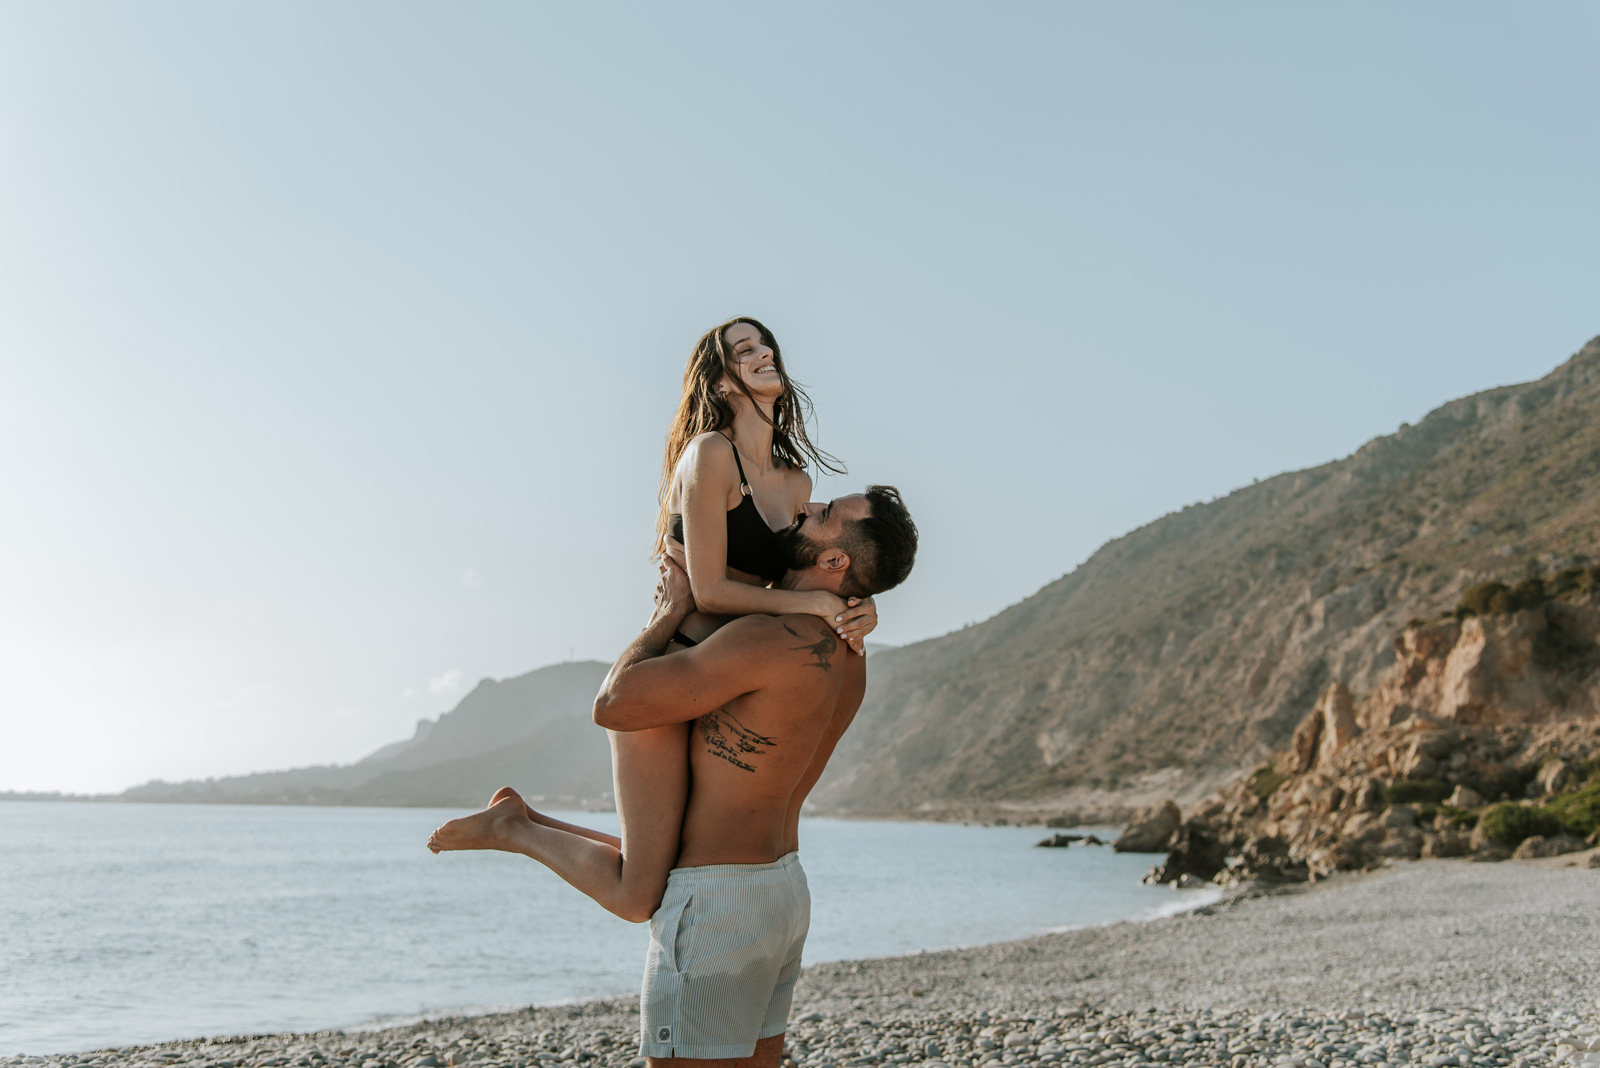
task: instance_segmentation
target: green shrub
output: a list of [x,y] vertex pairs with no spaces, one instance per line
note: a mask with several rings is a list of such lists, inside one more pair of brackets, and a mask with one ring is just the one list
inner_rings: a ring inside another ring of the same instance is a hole
[[1513,587],[1509,598],[1513,609],[1533,608],[1545,603],[1549,598],[1544,578],[1535,575],[1524,578]]
[[1263,766],[1255,771],[1250,777],[1246,785],[1262,800],[1266,800],[1285,780],[1286,776],[1278,773],[1269,766]]
[[1383,799],[1390,804],[1403,803],[1440,803],[1450,796],[1454,789],[1451,785],[1436,779],[1399,780],[1383,788]]
[[1491,614],[1496,611],[1502,611],[1510,592],[1509,588],[1496,580],[1472,586],[1464,592],[1454,612],[1457,618],[1465,618],[1470,616]]
[[1538,771],[1537,767],[1521,767],[1502,765],[1492,765],[1482,773],[1471,778],[1467,784],[1485,798],[1491,800],[1501,799],[1516,800],[1525,796],[1528,784],[1534,780]]
[[1585,782],[1592,785],[1600,785],[1600,754],[1589,759],[1581,766],[1577,776],[1578,782]]
[[1544,806],[1544,810],[1560,821],[1572,833],[1584,838],[1600,828],[1600,781],[1592,781],[1587,786],[1562,794]]
[[1548,836],[1559,833],[1563,830],[1562,822],[1552,813],[1544,809],[1507,802],[1502,802],[1489,807],[1481,816],[1481,825],[1488,838],[1506,847],[1514,847],[1527,838],[1536,835]]
[[1572,592],[1584,591],[1589,588],[1586,584],[1587,580],[1587,570],[1582,568],[1571,568],[1559,572],[1549,577],[1546,581],[1546,591],[1549,596],[1555,597]]
[[[1535,575],[1522,579],[1513,588],[1495,580],[1469,587],[1463,594],[1453,614],[1458,620],[1473,616],[1497,614],[1539,607],[1549,600],[1554,591],[1544,578]],[[1565,589],[1556,581],[1555,588]]]
[[1449,825],[1455,828],[1469,830],[1477,826],[1480,818],[1480,812],[1473,810],[1458,809],[1444,806],[1440,810],[1444,815]]

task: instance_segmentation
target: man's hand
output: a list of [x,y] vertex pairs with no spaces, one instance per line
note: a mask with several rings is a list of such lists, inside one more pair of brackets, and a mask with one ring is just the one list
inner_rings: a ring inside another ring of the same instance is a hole
[[683,567],[670,556],[662,556],[659,562],[659,576],[655,594],[655,609],[649,629],[653,629],[659,622],[675,631],[687,616],[695,610],[695,604],[689,579]]

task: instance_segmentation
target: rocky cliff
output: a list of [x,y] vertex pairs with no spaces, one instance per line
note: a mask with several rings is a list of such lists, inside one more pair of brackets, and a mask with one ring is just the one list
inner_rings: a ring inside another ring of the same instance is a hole
[[[1262,481],[1209,503],[1190,506],[1105,545],[1079,568],[983,624],[875,657],[863,710],[814,796],[814,810],[849,814],[1115,819],[1142,803],[1167,794],[1191,803],[1278,753],[1330,684],[1368,694],[1397,660],[1391,638],[1414,617],[1433,617],[1451,608],[1463,589],[1492,576],[1514,580],[1586,562],[1600,543],[1600,338],[1538,382],[1499,388],[1445,404],[1416,425],[1371,441],[1346,459]],[[1446,676],[1392,685],[1444,687],[1467,717],[1488,698]],[[1416,633],[1415,641],[1473,645],[1479,632],[1464,622],[1459,632]]]
[[1342,682],[1331,683],[1275,761],[1202,803],[1180,824],[1168,806],[1137,819],[1118,847],[1172,851],[1149,877],[1153,882],[1189,878],[1230,882],[1246,877],[1304,879],[1399,859],[1475,855],[1483,859],[1569,854],[1595,845],[1600,827],[1600,566],[1506,587],[1498,583],[1476,587],[1448,618],[1412,622],[1394,642],[1396,660],[1367,694],[1356,696]]

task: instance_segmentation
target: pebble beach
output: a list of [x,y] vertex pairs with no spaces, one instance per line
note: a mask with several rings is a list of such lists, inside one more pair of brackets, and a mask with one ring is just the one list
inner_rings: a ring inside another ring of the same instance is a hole
[[[1006,1068],[1036,1065],[1225,1065],[1229,1068],[1346,1068],[1387,1065],[1426,1068],[1490,1068],[1564,1064],[1600,1066],[1600,868],[1515,862],[1422,861],[1296,887],[1239,887],[1214,904],[1163,919],[1071,930],[1003,944],[812,966],[799,986],[784,1058],[796,1068]],[[59,1068],[638,1068],[636,1000],[617,998],[478,1016],[424,1019],[382,1029],[212,1038],[62,1055],[0,1057],[0,1065]]]

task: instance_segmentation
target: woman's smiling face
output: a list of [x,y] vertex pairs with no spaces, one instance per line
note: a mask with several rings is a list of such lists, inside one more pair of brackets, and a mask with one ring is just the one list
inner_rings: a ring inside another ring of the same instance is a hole
[[[775,399],[784,393],[784,383],[776,365],[776,358],[772,349],[764,340],[759,329],[749,323],[739,322],[727,327],[723,334],[724,346],[730,357],[731,366],[730,375],[735,372],[753,395],[765,399]],[[734,384],[725,377],[720,387],[736,391]]]

